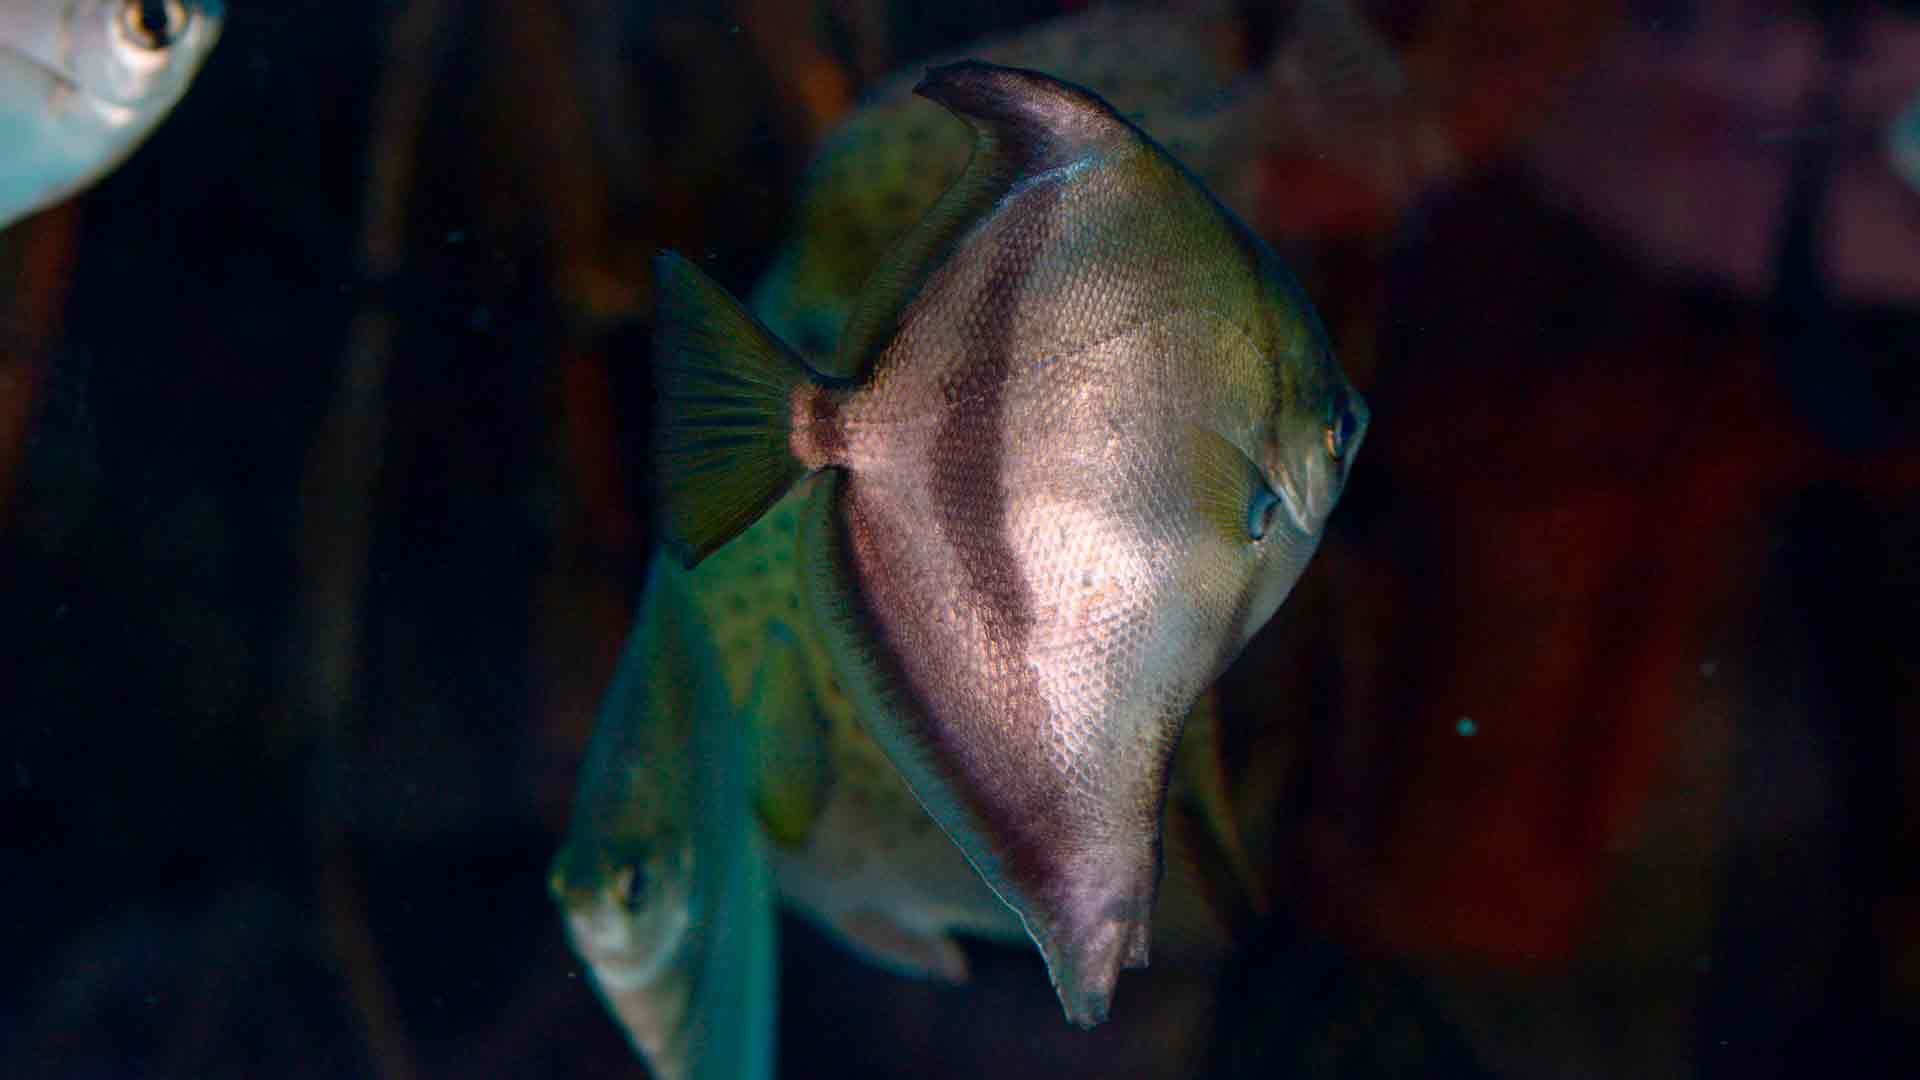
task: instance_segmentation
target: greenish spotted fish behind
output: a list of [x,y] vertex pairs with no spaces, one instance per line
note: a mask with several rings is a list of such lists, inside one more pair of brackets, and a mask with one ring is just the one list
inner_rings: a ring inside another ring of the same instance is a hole
[[818,374],[692,265],[670,254],[658,262],[663,489],[669,545],[691,566],[734,539],[803,478],[800,538],[817,624],[862,721],[934,819],[1040,947],[1069,1020],[1088,1026],[1104,1020],[1120,968],[1144,965],[1161,856],[1160,817],[1173,752],[1192,703],[1282,603],[1312,555],[1366,430],[1367,408],[1341,372],[1310,302],[1276,256],[1160,147],[1091,92],[1037,73],[969,61],[933,69],[915,90],[958,115],[975,130],[974,153],[957,181],[888,256],[855,306],[831,370],[857,373],[845,381]]
[[80,191],[113,169],[144,140],[180,99],[219,37],[224,12],[220,0],[3,0],[0,9],[0,228]]

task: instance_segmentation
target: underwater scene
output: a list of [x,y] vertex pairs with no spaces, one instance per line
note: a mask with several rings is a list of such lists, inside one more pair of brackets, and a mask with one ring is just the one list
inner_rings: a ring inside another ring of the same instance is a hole
[[1920,10],[1917,0],[956,0],[330,0],[0,0],[0,1077],[1112,1077],[1227,1078],[1896,1077],[1920,1075]]

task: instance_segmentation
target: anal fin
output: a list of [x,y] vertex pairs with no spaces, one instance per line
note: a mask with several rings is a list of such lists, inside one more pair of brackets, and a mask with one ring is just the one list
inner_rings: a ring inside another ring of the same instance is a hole
[[854,912],[840,919],[836,928],[845,940],[871,960],[900,974],[954,984],[965,983],[970,975],[965,953],[950,936],[912,931],[884,914],[869,909]]

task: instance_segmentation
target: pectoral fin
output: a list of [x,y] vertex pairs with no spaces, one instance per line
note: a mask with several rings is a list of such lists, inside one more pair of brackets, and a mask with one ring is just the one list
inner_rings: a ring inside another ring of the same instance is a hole
[[1200,515],[1225,542],[1241,547],[1264,534],[1269,514],[1278,503],[1278,499],[1253,461],[1237,446],[1215,431],[1195,426],[1190,429],[1190,459],[1195,506]]
[[873,911],[859,911],[844,917],[836,927],[848,942],[876,963],[903,975],[956,984],[966,982],[970,975],[964,951],[946,935],[920,933],[908,929],[884,915]]

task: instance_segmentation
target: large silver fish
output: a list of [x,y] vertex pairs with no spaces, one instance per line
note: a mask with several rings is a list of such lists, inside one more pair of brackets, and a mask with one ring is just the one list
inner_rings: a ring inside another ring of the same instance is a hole
[[0,3],[0,228],[79,191],[112,170],[144,140],[179,100],[217,40],[224,16],[220,0],[5,0]]
[[1191,704],[1282,602],[1311,556],[1367,427],[1367,408],[1340,371],[1313,307],[1277,257],[1150,139],[1090,92],[1039,74],[969,61],[936,69],[916,89],[974,127],[976,148],[960,178],[886,260],[854,311],[832,369],[859,373],[848,382],[815,373],[713,282],[675,255],[658,261],[664,492],[669,542],[691,564],[726,544],[807,476],[799,549],[809,571],[817,621],[860,716],[922,803],[1040,947],[1069,1019],[1087,1026],[1105,1019],[1119,968],[1146,963],[1169,763]]
[[752,753],[748,727],[736,718],[710,627],[687,592],[686,573],[656,559],[642,606],[592,739],[567,841],[554,862],[549,886],[565,916],[568,935],[601,997],[660,1080],[753,1080],[772,1076],[776,1008],[776,922],[772,870],[751,806]]

